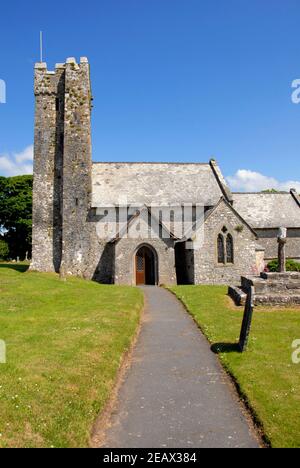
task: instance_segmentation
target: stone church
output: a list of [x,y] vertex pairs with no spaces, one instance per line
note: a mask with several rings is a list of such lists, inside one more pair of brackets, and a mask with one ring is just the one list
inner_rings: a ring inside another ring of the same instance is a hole
[[287,256],[300,261],[300,198],[293,189],[288,193],[232,193],[215,160],[205,163],[118,163],[92,162],[91,145],[91,115],[92,101],[89,64],[87,58],[81,58],[79,64],[71,57],[63,64],[57,64],[54,71],[48,71],[45,63],[36,63],[34,85],[35,103],[34,179],[33,198],[33,247],[31,269],[46,272],[59,272],[63,275],[75,275],[107,284],[219,284],[239,282],[241,275],[258,274],[264,269],[266,261],[276,257],[278,227],[288,228]]

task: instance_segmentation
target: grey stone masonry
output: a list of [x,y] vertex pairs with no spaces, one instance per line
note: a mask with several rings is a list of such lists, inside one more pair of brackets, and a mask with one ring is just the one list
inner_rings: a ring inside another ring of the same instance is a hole
[[71,57],[65,64],[57,64],[54,72],[48,71],[45,63],[38,63],[35,67],[35,82],[34,87],[36,103],[35,110],[34,173],[33,202],[33,247],[31,269],[42,271],[53,271],[84,276],[85,264],[90,246],[90,236],[91,228],[88,222],[91,194],[91,139],[90,124],[91,98],[89,65],[86,58],[82,58],[79,64]]
[[58,67],[54,73],[47,70],[46,64],[42,63],[35,66],[35,75],[34,86],[35,100],[34,163],[33,206],[32,260],[31,269],[42,271],[59,271],[61,256],[61,235],[62,231],[61,206],[62,178],[63,144],[64,120],[64,87],[65,73],[64,68]]
[[277,258],[278,252],[277,238],[278,228],[284,226],[287,230],[287,234],[288,240],[286,248],[286,254],[288,258],[300,260],[300,204],[299,197],[295,190],[291,189],[289,193],[285,192],[269,193],[233,193],[233,206],[239,213],[253,228],[256,232],[259,238],[259,242],[265,249],[265,258],[267,262],[273,259]]
[[[255,229],[259,239],[259,243],[265,248],[265,258],[266,262],[277,258],[278,252],[277,237],[278,228],[270,229]],[[300,260],[300,228],[287,228],[287,237],[286,254],[288,258],[296,260]],[[296,211],[298,209],[295,207]]]
[[[91,145],[91,90],[89,61],[83,57],[78,64],[74,58],[67,59],[65,63],[57,64],[54,71],[49,71],[45,63],[36,63],[34,82],[35,107],[32,257],[31,269],[46,272],[59,272],[61,276],[74,275],[104,283],[136,285],[142,281],[153,285],[153,274],[156,284],[238,284],[241,276],[258,276],[264,269],[266,260],[277,256],[277,227],[287,228],[286,256],[300,260],[300,199],[296,192],[273,194],[237,194],[231,192],[216,161],[212,159],[209,163],[127,162],[92,162]],[[202,228],[203,242],[199,248],[197,225]],[[125,212],[125,223],[120,214]],[[187,220],[191,226],[186,229]],[[141,264],[141,251],[144,256]]]
[[241,288],[233,287],[229,287],[229,295],[234,299],[237,304],[243,304],[245,300],[245,296],[251,287],[254,287],[255,294],[254,299],[255,305],[294,305],[300,304],[300,273],[295,272],[275,273],[268,273],[262,272],[259,277],[257,276],[241,276]]
[[63,274],[72,274],[85,277],[86,262],[91,242],[91,228],[88,222],[91,196],[91,170],[92,166],[91,151],[91,94],[89,65],[86,59],[81,59],[81,63],[77,64],[75,59],[68,59],[65,68],[65,104],[63,182],[62,209],[63,218],[62,237],[62,257],[61,270]]
[[[250,274],[256,271],[256,238],[255,234],[251,229],[238,215],[229,203],[223,199],[206,218],[204,225],[204,239],[202,247],[195,251],[195,283],[198,284],[206,283],[211,284],[228,284],[232,281],[239,281],[244,271]],[[218,258],[217,243],[218,235],[222,234],[224,228],[226,231],[226,237],[229,233],[233,240],[233,261],[219,263]]]

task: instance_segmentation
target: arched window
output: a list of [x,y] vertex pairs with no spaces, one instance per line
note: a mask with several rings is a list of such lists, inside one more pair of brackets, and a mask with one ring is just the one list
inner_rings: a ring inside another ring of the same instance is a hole
[[234,256],[233,239],[231,235],[232,234],[228,234],[226,240],[226,259],[227,263],[234,263]]
[[228,231],[226,227],[222,227],[222,232],[218,235],[217,242],[217,247],[218,263],[221,264],[233,264],[234,262],[234,247],[233,238],[231,234]]
[[218,258],[218,263],[221,263],[225,264],[225,253],[224,238],[222,234],[219,234],[217,242]]

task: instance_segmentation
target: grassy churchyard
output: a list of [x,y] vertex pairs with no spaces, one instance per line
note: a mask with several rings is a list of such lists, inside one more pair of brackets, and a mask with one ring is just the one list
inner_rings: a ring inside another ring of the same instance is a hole
[[[137,288],[105,286],[76,278],[69,278],[66,282],[60,281],[57,275],[26,272],[27,266],[18,264],[0,264],[0,340],[5,340],[7,347],[7,364],[0,364],[0,447],[88,447],[90,431],[95,420],[109,398],[123,354],[129,347],[137,328],[143,303],[142,292]],[[226,294],[228,288],[215,286],[178,286],[170,288],[184,303],[210,341],[225,367],[235,379],[272,447],[300,447],[300,366],[292,363],[292,342],[300,336],[299,322],[300,310],[275,310],[256,309],[254,316],[248,351],[243,354],[238,353],[234,345],[238,340],[242,318],[243,310],[234,306]]]
[[296,339],[300,339],[300,310],[288,310],[256,308],[254,315],[248,350],[243,355],[236,351],[234,344],[238,342],[243,312],[242,308],[234,307],[231,300],[226,294],[228,288],[220,286],[178,286],[170,288],[185,305],[209,340],[213,345],[212,349],[219,354],[220,359],[225,367],[238,383],[241,391],[260,423],[269,442],[272,447],[300,447],[300,365],[292,364],[292,342]]
[[136,288],[105,286],[75,278],[62,282],[55,274],[25,273],[27,266],[14,264],[0,264],[0,340],[6,341],[7,351],[7,364],[0,364],[0,447],[72,447],[87,446],[91,428],[97,416],[106,403],[114,383],[122,355],[129,347],[137,328],[143,303],[142,293]]

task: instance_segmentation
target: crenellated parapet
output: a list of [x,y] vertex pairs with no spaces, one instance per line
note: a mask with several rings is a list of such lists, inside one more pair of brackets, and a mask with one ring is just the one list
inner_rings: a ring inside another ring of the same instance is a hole
[[64,75],[65,69],[65,64],[57,64],[54,71],[47,71],[47,63],[37,63],[35,66],[34,89],[35,96],[42,95],[56,95],[57,91],[58,84],[61,79],[62,75]]

